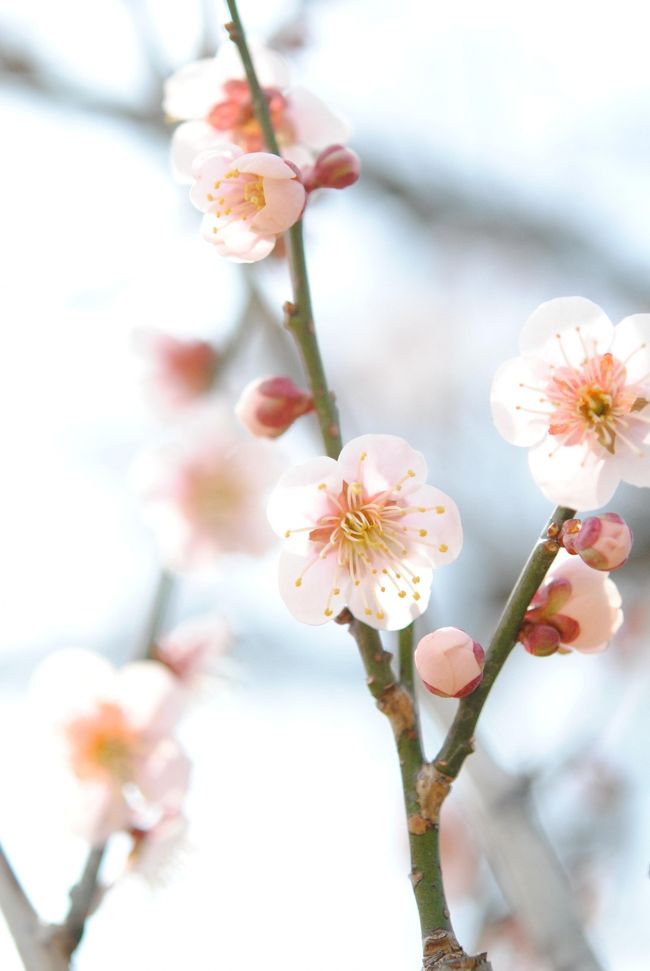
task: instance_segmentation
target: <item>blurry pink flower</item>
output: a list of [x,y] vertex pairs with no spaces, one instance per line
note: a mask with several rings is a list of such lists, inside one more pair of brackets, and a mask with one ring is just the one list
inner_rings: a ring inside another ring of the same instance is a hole
[[212,673],[216,664],[229,648],[232,639],[230,630],[222,615],[207,615],[181,623],[165,636],[161,638],[156,648],[156,659],[166,666],[184,685],[193,686],[204,674]]
[[303,179],[307,192],[319,188],[343,189],[355,183],[359,179],[361,163],[357,154],[347,147],[340,145],[331,145],[320,153],[316,159],[314,165],[303,170]]
[[[168,117],[185,121],[176,130],[172,142],[172,165],[175,177],[182,182],[191,182],[192,162],[202,151],[233,143],[246,153],[263,151],[266,146],[259,126],[254,115],[249,89],[238,53],[232,44],[223,44],[215,57],[188,64],[169,78],[165,85],[163,107]],[[330,144],[345,141],[349,133],[348,126],[314,95],[302,88],[289,88],[289,71],[285,62],[277,53],[260,45],[252,45],[252,55],[260,82],[263,87],[275,133],[283,156],[301,166],[310,163],[316,153]]]
[[600,507],[610,500],[621,480],[641,487],[650,484],[650,314],[630,315],[615,328],[600,308],[582,297],[555,299],[541,305],[526,322],[520,338],[521,357],[505,362],[496,374],[492,388],[492,412],[497,429],[512,445],[533,446],[529,456],[530,471],[546,498],[576,510]]
[[140,455],[134,470],[135,487],[145,502],[145,515],[154,530],[164,561],[174,569],[193,569],[211,565],[220,555],[232,553],[263,554],[274,542],[264,513],[266,498],[281,471],[281,462],[274,448],[257,440],[243,439],[224,412],[215,408],[206,408],[188,415],[186,420],[176,426],[173,439],[166,445]]
[[292,226],[300,218],[305,202],[306,195],[304,187],[291,166],[275,155],[262,152],[244,154],[235,146],[224,146],[204,152],[195,159],[192,170],[195,180],[190,193],[191,200],[198,209],[205,213],[201,228],[202,236],[217,248],[220,255],[238,262],[256,262],[267,256],[274,247],[277,236]]
[[444,627],[426,635],[419,641],[414,656],[415,667],[427,690],[436,695],[443,697],[463,697],[471,693],[479,684],[482,679],[485,653],[482,647],[465,632],[453,627]]
[[458,510],[452,499],[426,482],[427,468],[424,456],[399,437],[388,435],[365,435],[350,441],[343,449],[337,461],[327,457],[311,459],[286,473],[271,496],[267,513],[274,530],[287,541],[280,562],[280,593],[292,614],[300,621],[316,625],[326,622],[347,606],[354,616],[378,629],[402,629],[427,608],[434,567],[452,562],[462,550],[462,530]]
[[560,537],[563,546],[571,554],[578,554],[585,563],[592,568],[611,572],[621,568],[628,559],[633,543],[632,531],[622,517],[615,513],[606,513],[601,515],[587,518],[582,524],[579,520],[570,520],[564,523]]
[[604,650],[622,623],[621,597],[616,586],[606,573],[593,570],[579,559],[561,551],[558,557],[558,565],[548,572],[545,582],[535,595],[524,619],[519,638],[529,652],[538,656],[574,650],[584,653],[596,653]]
[[244,426],[252,434],[259,437],[276,438],[283,434],[297,418],[314,410],[313,396],[298,388],[290,378],[284,377],[256,378],[244,388],[235,409],[235,413]]
[[156,403],[165,408],[173,409],[191,404],[209,391],[212,385],[219,357],[212,345],[207,341],[192,339],[183,339],[161,332],[150,330],[137,334],[138,346],[147,360],[148,372],[146,376],[146,382]]
[[158,813],[178,809],[186,793],[189,776],[189,760],[170,734],[180,713],[181,699],[174,677],[156,661],[135,662],[117,670],[105,659],[84,650],[70,649],[51,654],[36,670],[32,684],[32,696],[41,715],[54,734],[62,770],[69,772],[76,779],[79,809],[75,814],[82,834],[92,843],[101,843],[112,832],[129,829],[144,809]]
[[154,888],[166,885],[172,877],[188,848],[188,822],[185,816],[179,812],[163,813],[153,825],[145,829],[132,828],[130,832],[133,842],[128,861],[129,870],[147,882]]

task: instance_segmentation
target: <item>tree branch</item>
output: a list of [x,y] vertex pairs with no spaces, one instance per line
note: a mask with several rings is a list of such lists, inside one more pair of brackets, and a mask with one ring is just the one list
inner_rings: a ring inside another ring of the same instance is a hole
[[44,933],[45,929],[41,923],[38,915],[26,894],[1,846],[0,847],[0,906],[17,949],[26,971],[68,971],[68,962],[64,954],[57,948],[51,946]]

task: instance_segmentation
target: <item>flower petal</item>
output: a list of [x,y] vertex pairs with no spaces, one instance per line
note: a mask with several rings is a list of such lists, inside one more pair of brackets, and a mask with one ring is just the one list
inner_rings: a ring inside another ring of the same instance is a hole
[[397,436],[368,434],[352,439],[342,450],[339,457],[339,468],[343,479],[347,482],[362,481],[367,493],[374,494],[393,488],[405,496],[423,484],[427,474],[427,463],[422,453],[412,448],[406,440]]
[[241,172],[252,173],[266,178],[282,180],[295,179],[296,173],[283,159],[276,155],[268,152],[255,152],[242,155],[238,160],[237,167]]
[[547,411],[550,417],[551,410],[541,391],[549,370],[548,365],[538,359],[519,357],[505,361],[496,372],[491,389],[491,404],[493,420],[498,431],[511,444],[519,446],[531,446],[540,441],[548,431],[549,418],[540,412]]
[[520,350],[523,355],[540,357],[552,364],[565,365],[568,361],[572,367],[579,367],[586,356],[584,348],[588,347],[589,353],[605,354],[610,348],[613,335],[613,325],[602,309],[591,301],[580,297],[566,297],[548,301],[536,309],[526,322],[520,336]]
[[134,782],[146,800],[167,811],[175,811],[180,808],[188,788],[191,764],[189,758],[174,739],[168,737],[163,739],[141,759],[135,770]]
[[148,735],[159,735],[168,731],[174,726],[182,711],[183,700],[179,691],[177,680],[163,664],[153,660],[144,660],[130,663],[117,671],[115,693],[116,699],[128,717],[131,724]]
[[287,112],[293,123],[297,142],[306,145],[316,153],[332,144],[345,144],[350,136],[351,130],[350,126],[345,120],[338,116],[319,98],[307,89],[296,87],[291,90],[288,100]]
[[251,228],[263,234],[278,234],[287,230],[299,219],[305,204],[306,193],[302,183],[295,179],[288,180],[264,179],[263,185],[266,204],[254,218],[251,223]]
[[[298,555],[287,550],[281,554],[279,565],[279,589],[281,597],[294,617],[305,624],[320,625],[335,617],[346,604],[346,598],[349,586],[349,578],[346,572],[338,576],[339,570],[335,553],[323,559],[315,555],[310,558]],[[340,590],[338,594],[333,593],[334,589]]]
[[212,57],[187,64],[168,78],[164,85],[163,110],[168,117],[181,120],[187,120],[204,118],[212,106],[222,98],[221,77],[218,60]]
[[529,452],[529,465],[532,477],[543,493],[550,501],[578,510],[588,510],[602,507],[611,499],[621,479],[617,465],[598,456],[587,446],[556,447],[548,438]]
[[173,135],[171,145],[171,154],[172,172],[175,180],[182,184],[191,184],[194,180],[192,168],[197,156],[207,150],[228,147],[221,133],[216,131],[204,121],[188,121],[178,126]]
[[205,240],[216,247],[220,255],[236,262],[250,263],[258,261],[269,255],[276,243],[276,236],[260,236],[250,230],[250,228],[240,223],[231,223],[224,227],[223,218],[209,212],[204,215],[201,224],[201,234]]
[[[277,535],[285,538],[287,547],[297,553],[307,554],[311,547],[309,536],[309,528],[315,526],[319,518],[331,512],[333,507],[331,496],[337,496],[341,489],[342,482],[337,463],[334,459],[322,456],[303,463],[287,471],[280,479],[270,498],[267,509],[267,515],[271,526]],[[286,536],[287,531],[291,532],[290,536]]]
[[[432,569],[419,567],[413,563],[406,562],[399,565],[400,578],[393,577],[394,571],[361,580],[358,585],[351,585],[347,601],[347,605],[354,616],[375,629],[384,630],[399,630],[407,626],[427,609],[430,597],[432,578]],[[419,578],[416,584],[409,578],[415,574]]]
[[633,383],[644,380],[650,383],[650,314],[637,314],[626,317],[615,328],[612,352],[617,359],[625,363],[627,371],[628,381]]
[[[409,494],[409,506],[419,508],[399,520],[399,524],[409,528],[408,538],[410,547],[417,553],[416,562],[442,566],[453,562],[461,552],[463,544],[463,533],[460,514],[455,502],[446,494],[432,485],[425,484]],[[420,508],[426,511],[420,512]]]
[[222,181],[234,162],[241,154],[241,150],[235,146],[226,144],[214,149],[210,149],[200,153],[194,160],[192,167],[192,175],[195,181],[190,191],[190,200],[199,210],[206,212],[215,206],[218,195],[216,183]]

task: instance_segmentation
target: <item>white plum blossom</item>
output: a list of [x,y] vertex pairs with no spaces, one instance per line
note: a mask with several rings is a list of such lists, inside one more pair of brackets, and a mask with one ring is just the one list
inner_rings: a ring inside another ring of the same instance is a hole
[[[163,109],[168,117],[185,122],[175,130],[172,142],[172,169],[177,180],[184,183],[191,182],[193,161],[203,150],[217,148],[229,143],[236,144],[244,152],[257,152],[265,148],[262,133],[254,115],[249,89],[240,57],[234,45],[225,42],[215,56],[187,64],[165,82]],[[308,165],[321,150],[332,144],[345,142],[349,134],[348,125],[338,117],[319,99],[306,89],[291,86],[288,65],[277,53],[258,44],[251,44],[251,52],[257,75],[266,97],[273,126],[283,156],[299,166]]]
[[306,192],[293,167],[274,154],[262,152],[244,154],[237,146],[227,145],[220,148],[203,152],[195,159],[192,170],[195,180],[190,193],[192,203],[204,213],[201,229],[203,237],[217,248],[219,254],[236,262],[255,262],[267,256],[272,250],[278,236],[292,226],[300,218],[305,204]]
[[621,480],[637,486],[650,486],[650,314],[629,315],[615,328],[602,310],[591,301],[578,297],[555,299],[541,305],[525,323],[520,339],[521,356],[504,363],[495,375],[491,397],[493,418],[500,433],[512,444],[531,447],[529,462],[533,478],[548,499],[574,509],[598,508],[610,500]]
[[44,737],[49,748],[48,769],[59,777],[54,789],[65,796],[68,806],[67,818],[72,827],[93,844],[102,843],[111,833],[141,825],[141,820],[179,811],[188,787],[190,762],[172,735],[183,706],[183,697],[172,674],[155,660],[132,662],[117,670],[104,658],[82,649],[65,649],[50,655],[35,672],[31,688],[32,703],[44,729]]
[[388,435],[364,435],[349,442],[341,451],[338,461],[327,457],[313,458],[286,473],[275,488],[268,506],[269,519],[275,531],[286,540],[280,563],[280,593],[292,614],[301,621],[315,626],[331,619],[347,606],[353,615],[376,629],[398,630],[408,625],[427,608],[434,568],[454,561],[462,548],[462,529],[457,506],[446,494],[426,483],[427,467],[424,456],[399,437]]

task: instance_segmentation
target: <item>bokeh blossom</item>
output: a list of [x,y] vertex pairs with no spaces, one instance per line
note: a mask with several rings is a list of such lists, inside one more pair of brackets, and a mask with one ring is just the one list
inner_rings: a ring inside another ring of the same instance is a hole
[[520,339],[521,356],[504,363],[496,374],[492,389],[492,412],[497,429],[513,445],[532,446],[529,461],[532,477],[549,500],[575,509],[598,508],[609,501],[621,480],[639,486],[650,486],[650,314],[630,315],[615,328],[601,309],[586,299],[574,297],[552,300],[540,306],[525,323]]
[[482,680],[485,653],[481,645],[465,632],[453,627],[443,627],[424,636],[417,645],[414,656],[415,667],[427,690],[433,694],[443,697],[464,697],[472,692]]
[[186,794],[189,778],[189,761],[172,734],[181,709],[181,699],[174,677],[160,664],[154,661],[133,662],[118,670],[102,657],[80,649],[66,649],[49,656],[35,672],[32,683],[32,697],[38,717],[42,720],[52,752],[50,761],[65,779],[63,787],[70,802],[70,818],[75,828],[92,844],[102,843],[111,833],[145,825],[162,815],[178,811]]
[[182,622],[159,640],[155,650],[155,657],[171,671],[183,685],[190,688],[214,672],[220,660],[229,649],[232,639],[230,628],[224,618],[219,614],[201,616]]
[[276,438],[283,434],[293,424],[296,419],[314,410],[313,396],[295,385],[291,379],[286,377],[256,378],[246,386],[242,392],[235,408],[236,415],[247,430],[256,437]]
[[[191,182],[193,160],[204,150],[235,143],[245,153],[258,152],[265,148],[262,133],[254,115],[250,93],[239,54],[232,44],[226,42],[219,50],[216,56],[188,64],[169,78],[165,84],[163,108],[168,117],[185,122],[175,130],[172,142],[172,166],[175,177],[181,182]],[[331,144],[344,142],[350,133],[347,124],[339,118],[317,97],[302,87],[290,87],[289,67],[277,53],[258,44],[251,44],[251,51],[257,74],[264,91],[276,136],[283,156],[299,166],[308,165],[317,153]]]
[[427,608],[434,568],[454,561],[462,548],[462,530],[459,513],[452,499],[433,486],[425,484],[427,469],[425,457],[401,438],[389,435],[364,435],[349,442],[341,452],[338,461],[324,456],[310,460],[285,473],[271,497],[267,513],[275,532],[286,540],[279,567],[281,595],[292,614],[305,623],[317,625],[330,620],[347,605],[352,614],[375,628],[392,630],[404,628]]
[[621,598],[617,587],[605,572],[593,570],[580,559],[561,550],[556,564],[549,572],[544,583],[536,593],[525,616],[519,639],[530,653],[540,656],[545,656],[559,651],[564,653],[574,650],[584,653],[597,653],[605,649],[622,622]]
[[134,485],[143,500],[145,517],[153,529],[164,561],[173,569],[188,570],[211,566],[222,554],[239,553],[258,555],[264,553],[275,542],[264,513],[266,500],[283,467],[275,449],[268,443],[246,438],[220,408],[198,409],[176,426],[170,441],[141,455],[134,468]]
[[205,340],[179,338],[163,332],[148,330],[139,332],[136,337],[137,347],[145,362],[145,384],[154,404],[164,410],[175,410],[191,404],[211,390],[219,360],[219,356],[213,346]]
[[191,201],[204,215],[201,227],[203,237],[217,248],[219,254],[236,262],[256,262],[265,257],[272,251],[278,235],[290,228],[300,217],[305,204],[306,192],[294,168],[275,155],[263,152],[244,154],[237,146],[227,145],[217,149],[205,151],[195,159],[192,170],[195,181],[190,192]]

